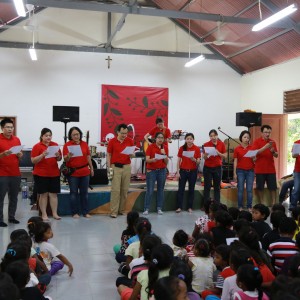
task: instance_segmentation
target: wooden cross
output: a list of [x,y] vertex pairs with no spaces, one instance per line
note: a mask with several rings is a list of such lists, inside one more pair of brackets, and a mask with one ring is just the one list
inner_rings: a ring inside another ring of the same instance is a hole
[[108,65],[108,69],[110,69],[110,63],[112,60],[109,55],[107,59],[104,60],[107,60]]

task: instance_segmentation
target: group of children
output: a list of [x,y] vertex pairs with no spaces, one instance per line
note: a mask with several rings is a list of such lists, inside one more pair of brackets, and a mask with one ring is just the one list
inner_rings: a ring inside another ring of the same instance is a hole
[[275,204],[272,208],[270,219],[272,229],[266,221],[270,214],[269,208],[262,204],[256,204],[251,211],[240,211],[236,208],[229,208],[215,201],[205,202],[205,214],[196,220],[194,229],[190,237],[183,229],[176,231],[171,245],[166,244],[153,232],[150,221],[146,218],[142,217],[136,212],[130,212],[127,216],[128,227],[123,231],[121,238],[121,245],[114,247],[117,262],[120,263],[119,272],[123,275],[116,279],[116,286],[122,300],[150,299],[161,300],[197,300],[201,299],[212,300],[254,300],[283,299],[288,295],[290,299],[300,299],[300,234],[298,234],[298,224],[300,216],[300,208],[295,208],[292,213],[292,217],[286,217],[285,208],[280,204]]
[[31,217],[28,221],[27,226],[28,232],[24,229],[18,229],[13,231],[10,236],[10,242],[2,259],[0,266],[0,300],[15,300],[19,299],[26,300],[38,300],[51,299],[51,296],[43,296],[52,277],[66,265],[70,276],[72,275],[73,267],[69,261],[55,246],[47,241],[54,236],[50,224],[43,221],[42,217]]

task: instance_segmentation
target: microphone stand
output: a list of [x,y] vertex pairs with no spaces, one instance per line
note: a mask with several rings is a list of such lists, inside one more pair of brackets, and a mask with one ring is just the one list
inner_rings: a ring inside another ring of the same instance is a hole
[[229,173],[230,173],[229,167],[230,163],[229,164],[230,150],[230,140],[234,141],[236,144],[240,145],[240,143],[235,140],[230,136],[223,131],[222,131],[220,127],[218,127],[218,130],[228,138],[227,143],[227,178],[226,180],[229,184],[230,182],[230,177]]

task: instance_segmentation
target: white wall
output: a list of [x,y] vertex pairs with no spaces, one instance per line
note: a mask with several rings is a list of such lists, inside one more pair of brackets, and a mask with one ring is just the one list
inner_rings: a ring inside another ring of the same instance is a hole
[[293,60],[251,73],[243,76],[241,80],[241,88],[242,110],[247,109],[252,109],[256,111],[271,114],[279,114],[283,113],[283,92],[286,91],[300,88],[300,58]]
[[[32,62],[29,58],[27,50],[0,48],[0,57],[1,115],[8,115],[17,116],[17,134],[28,148],[33,146],[38,140],[39,134],[42,127],[50,127],[53,131],[54,141],[63,144],[64,127],[62,122],[52,122],[52,105],[73,106],[80,106],[80,121],[79,126],[83,131],[90,130],[90,144],[94,145],[100,140],[100,118],[101,84],[129,85],[142,86],[169,87],[169,126],[171,130],[180,129],[195,133],[196,143],[200,145],[208,139],[208,131],[219,126],[233,137],[237,137],[243,128],[235,127],[235,113],[241,111],[240,98],[240,76],[222,62],[207,60],[189,69],[184,68],[185,59],[121,55],[110,55],[112,59],[111,68],[107,69],[106,54],[38,50],[38,62]],[[171,155],[176,156],[177,152],[177,141],[171,145]],[[224,135],[220,133],[220,139],[225,139]],[[67,128],[76,124],[71,122]],[[172,160],[175,165],[177,160]]]

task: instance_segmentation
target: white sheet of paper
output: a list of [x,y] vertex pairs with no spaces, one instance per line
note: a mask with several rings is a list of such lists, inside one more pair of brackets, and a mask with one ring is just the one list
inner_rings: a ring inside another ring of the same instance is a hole
[[210,156],[217,156],[216,148],[214,147],[204,147],[205,151],[205,153],[209,154],[207,155]]
[[297,143],[293,144],[292,153],[293,154],[300,154],[300,144],[295,144]]
[[48,158],[56,157],[55,154],[56,153],[59,151],[60,147],[58,146],[49,146],[47,149],[48,154],[44,157],[47,159]]
[[69,152],[73,153],[73,156],[71,157],[76,157],[83,156],[82,151],[80,145],[70,145],[72,146],[67,146],[67,147],[69,151]]
[[235,238],[226,238],[226,243],[228,246],[233,242],[236,240],[239,240],[238,237],[233,237]]
[[129,155],[133,154],[136,148],[136,146],[128,146],[120,153],[122,154]]
[[255,157],[258,151],[259,150],[250,150],[243,156],[246,157]]
[[195,157],[194,156],[195,151],[183,151],[182,155],[189,158]]
[[155,154],[155,159],[157,160],[161,160],[166,158],[166,155],[159,154]]
[[24,147],[24,145],[17,145],[19,146],[14,146],[9,149],[9,151],[13,152],[12,153],[12,154],[16,154],[20,152]]

